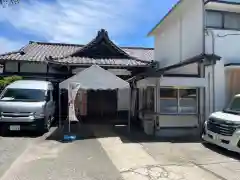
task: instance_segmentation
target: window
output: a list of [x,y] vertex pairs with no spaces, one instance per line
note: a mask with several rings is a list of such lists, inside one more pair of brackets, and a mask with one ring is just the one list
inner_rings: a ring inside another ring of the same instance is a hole
[[217,28],[239,30],[240,28],[240,13],[226,12],[222,11],[218,11],[208,10],[206,13],[206,26],[210,28]]
[[223,21],[222,14],[221,12],[209,11],[207,11],[206,22],[207,27],[222,28]]
[[155,103],[154,98],[154,87],[147,87],[147,88],[143,90],[143,110],[152,111],[154,111],[154,101]]
[[236,13],[227,13],[225,14],[224,15],[224,28],[229,29],[240,29],[240,15]]
[[184,113],[196,113],[197,111],[197,90],[195,89],[179,89],[179,112]]
[[26,101],[37,102],[44,101],[45,96],[45,92],[44,90],[34,89],[16,89],[10,88],[6,90],[1,98],[2,101]]
[[178,107],[177,92],[178,94],[177,89],[166,88],[162,88],[160,91],[160,112],[163,113],[177,113],[178,111]]
[[160,91],[160,113],[173,114],[196,114],[197,112],[197,89],[186,89],[168,88],[161,88]]

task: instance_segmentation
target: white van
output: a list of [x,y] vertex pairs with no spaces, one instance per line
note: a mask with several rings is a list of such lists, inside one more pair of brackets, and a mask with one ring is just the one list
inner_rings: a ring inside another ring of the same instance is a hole
[[30,80],[20,80],[12,83],[6,87],[3,91],[0,96],[0,124],[1,128],[6,128],[10,130],[10,131],[31,130],[42,132],[48,131],[51,125],[54,116],[55,108],[55,103],[53,100],[53,86],[51,82],[44,81]]
[[232,151],[240,153],[240,94],[239,94],[234,96],[234,97],[227,108],[222,111],[218,112],[212,113],[207,121],[205,122],[203,132],[202,138],[206,141],[217,145]]

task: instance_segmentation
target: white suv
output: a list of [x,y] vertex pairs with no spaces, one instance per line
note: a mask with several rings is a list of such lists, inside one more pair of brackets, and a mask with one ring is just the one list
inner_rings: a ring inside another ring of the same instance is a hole
[[233,99],[227,108],[222,111],[218,112],[212,113],[207,121],[205,122],[203,130],[202,138],[206,141],[217,145],[232,151],[240,153],[240,94],[236,95],[235,95]]

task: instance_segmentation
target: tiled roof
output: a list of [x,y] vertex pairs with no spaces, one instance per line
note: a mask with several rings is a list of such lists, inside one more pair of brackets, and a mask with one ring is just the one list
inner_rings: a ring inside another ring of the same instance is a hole
[[[68,44],[55,43],[37,42],[32,42],[32,40],[29,44],[22,48],[18,51],[4,54],[0,55],[0,60],[6,60],[29,61],[37,61],[42,62],[46,61],[46,58],[52,57],[53,59],[58,58],[57,62],[62,63],[86,64],[88,64],[92,61],[92,62],[97,60],[96,59],[81,57],[75,57],[67,56],[81,49],[84,45]],[[118,65],[138,65],[144,65],[153,60],[153,48],[129,47],[120,47],[120,48],[132,57],[133,57],[140,60],[129,59],[123,60],[125,59],[97,59],[98,63],[96,64],[104,64],[109,65],[107,64]],[[148,61],[149,62],[144,62],[144,61]],[[65,58],[62,57],[67,57]]]

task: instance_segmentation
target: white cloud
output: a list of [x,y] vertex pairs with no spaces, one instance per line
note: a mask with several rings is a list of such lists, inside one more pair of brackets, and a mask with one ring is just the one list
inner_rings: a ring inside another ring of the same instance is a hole
[[139,19],[144,19],[144,4],[145,0],[56,0],[56,3],[40,0],[30,0],[30,3],[23,1],[19,4],[13,7],[1,10],[0,15],[0,21],[7,21],[19,30],[39,36],[47,39],[50,41],[74,43],[86,43],[96,35],[96,31],[102,28],[107,29],[110,36],[118,37],[125,31],[133,31],[138,30],[137,27],[139,24]]
[[20,48],[25,44],[21,42],[17,42],[3,37],[0,37],[0,54],[7,52],[11,52],[10,51],[21,49]]

